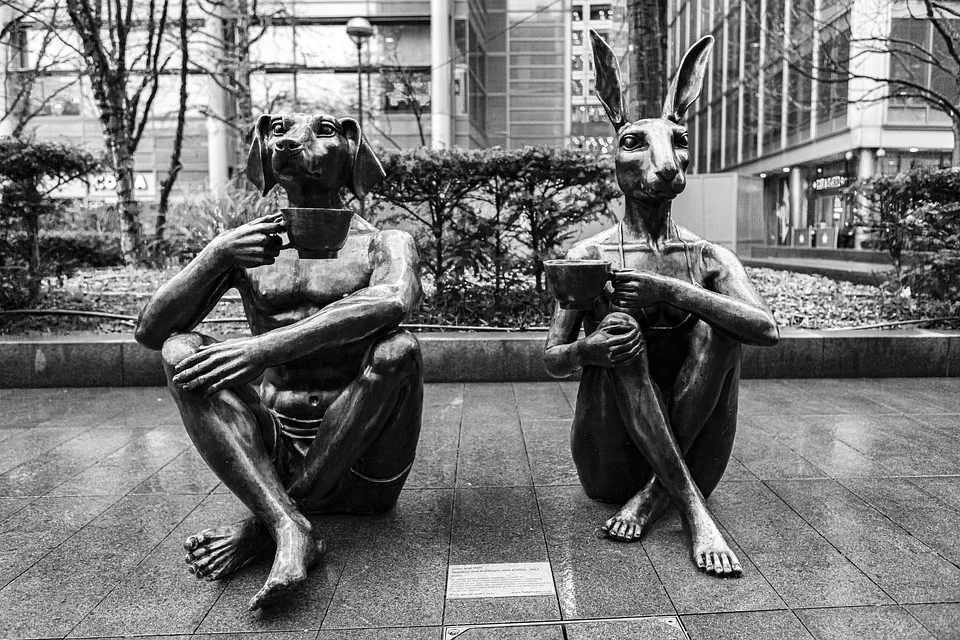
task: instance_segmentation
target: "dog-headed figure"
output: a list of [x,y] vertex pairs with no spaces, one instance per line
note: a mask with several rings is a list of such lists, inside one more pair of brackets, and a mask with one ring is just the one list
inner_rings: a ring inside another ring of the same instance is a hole
[[[422,398],[421,354],[416,338],[398,327],[420,300],[419,253],[409,233],[378,229],[354,215],[345,244],[335,259],[303,260],[279,239],[285,225],[279,216],[266,216],[219,235],[153,296],[141,313],[135,337],[148,348],[161,349],[169,386],[188,433],[206,463],[253,514],[241,522],[201,531],[185,540],[186,561],[196,577],[214,580],[226,577],[252,558],[272,554],[274,562],[265,584],[250,602],[251,610],[274,603],[306,579],[307,571],[319,561],[325,545],[307,514],[381,512],[394,506],[413,462],[421,424]],[[319,115],[262,115],[257,122],[248,162],[248,176],[265,193],[280,183],[294,207],[341,208],[339,189],[346,186],[360,199],[385,173],[354,119]],[[229,288],[239,289],[252,336],[220,342],[193,330]],[[262,375],[258,388],[249,384]]]
[[710,35],[695,43],[684,56],[668,93],[660,117],[632,121],[626,117],[617,58],[597,32],[591,31],[598,95],[616,132],[616,177],[625,197],[625,215],[619,224],[570,248],[567,258],[610,261],[614,266],[612,293],[601,297],[594,309],[583,311],[556,308],[543,357],[549,373],[561,377],[583,367],[571,437],[572,452],[582,485],[590,498],[624,505],[602,528],[611,539],[635,542],[673,501],[691,537],[691,553],[699,569],[720,576],[740,576],[741,566],[704,503],[719,481],[730,457],[736,426],[741,344],[771,345],[779,341],[778,327],[734,253],[701,238],[672,221],[671,201],[683,190],[689,157],[685,112],[700,92],[713,39]]

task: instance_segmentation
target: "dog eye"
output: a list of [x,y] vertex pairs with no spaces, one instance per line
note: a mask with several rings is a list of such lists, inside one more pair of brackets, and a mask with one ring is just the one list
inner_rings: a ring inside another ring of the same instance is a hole
[[640,148],[642,145],[642,141],[639,136],[630,134],[631,135],[626,135],[621,139],[620,144],[621,147],[626,150],[634,150]]
[[277,122],[273,124],[272,131],[273,135],[281,136],[285,133],[284,126],[282,122]]
[[688,148],[688,134],[685,132],[678,132],[675,136],[675,146],[681,148]]
[[333,124],[327,122],[323,122],[318,126],[317,133],[318,136],[331,136],[336,135],[337,131]]

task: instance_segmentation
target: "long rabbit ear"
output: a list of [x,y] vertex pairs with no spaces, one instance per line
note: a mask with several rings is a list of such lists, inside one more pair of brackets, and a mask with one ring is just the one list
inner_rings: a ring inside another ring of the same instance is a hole
[[267,144],[267,138],[272,117],[270,114],[263,114],[258,119],[253,132],[253,137],[247,163],[247,176],[260,190],[264,197],[276,184],[276,179],[272,168],[271,153]]
[[610,47],[600,35],[594,30],[590,29],[596,79],[596,89],[597,95],[615,129],[619,131],[627,122],[624,109],[620,67],[616,56]]
[[714,37],[708,34],[693,44],[684,56],[668,91],[664,103],[661,117],[679,123],[683,120],[687,109],[697,98],[701,91],[710,54],[714,44]]
[[341,118],[340,122],[345,136],[351,144],[352,162],[349,187],[356,197],[362,199],[366,193],[384,178],[386,174],[381,164],[367,140],[363,135],[357,121],[351,118]]

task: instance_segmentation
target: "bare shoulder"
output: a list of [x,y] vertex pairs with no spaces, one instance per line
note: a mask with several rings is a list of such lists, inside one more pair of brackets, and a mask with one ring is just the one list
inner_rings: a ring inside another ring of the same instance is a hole
[[576,243],[567,251],[566,258],[576,260],[592,260],[601,259],[600,246],[612,242],[616,243],[619,237],[618,232],[618,228],[616,225],[599,233]]
[[370,226],[374,231],[371,243],[371,253],[384,259],[400,259],[415,265],[419,264],[419,252],[411,233],[398,229],[391,229],[381,230]]

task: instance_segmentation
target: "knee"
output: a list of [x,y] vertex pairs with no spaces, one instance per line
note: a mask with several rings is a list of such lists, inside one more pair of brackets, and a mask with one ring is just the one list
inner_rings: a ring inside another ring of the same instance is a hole
[[204,343],[204,339],[199,333],[190,333],[176,334],[167,339],[162,345],[161,354],[162,360],[165,368],[170,368],[174,367],[187,357],[197,352]]
[[631,328],[639,329],[639,325],[634,317],[624,312],[612,312],[607,314],[600,323],[598,328],[601,329],[614,326],[627,326]]
[[368,369],[372,374],[380,376],[395,376],[419,369],[421,358],[420,346],[418,340],[411,334],[402,330],[382,339],[374,344],[371,350]]

